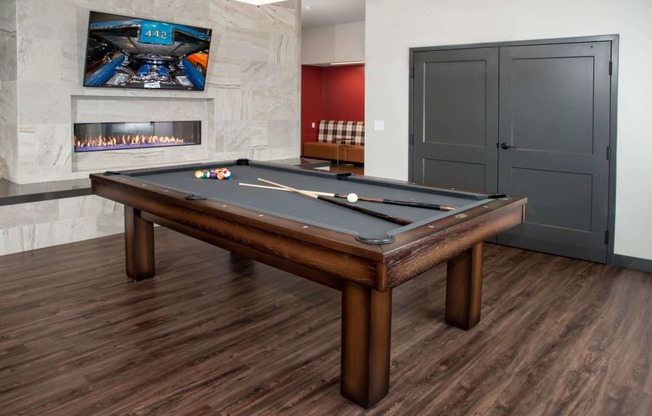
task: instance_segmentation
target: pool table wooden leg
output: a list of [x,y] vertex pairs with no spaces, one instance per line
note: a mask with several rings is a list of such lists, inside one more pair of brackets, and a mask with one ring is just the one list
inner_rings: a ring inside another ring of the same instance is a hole
[[389,390],[390,344],[391,338],[391,302],[392,298],[391,289],[381,292],[369,287],[365,287],[354,283],[347,283],[342,292],[342,322],[341,375],[340,386],[342,395],[363,407],[369,408],[386,396]]
[[141,211],[125,205],[124,219],[125,221],[125,242],[126,264],[126,272],[129,277],[135,280],[140,280],[155,276],[154,242],[153,227],[152,223],[141,218]]
[[483,258],[483,243],[481,242],[450,259],[447,264],[446,304],[445,319],[447,324],[467,330],[473,327],[479,322],[481,313],[482,276]]

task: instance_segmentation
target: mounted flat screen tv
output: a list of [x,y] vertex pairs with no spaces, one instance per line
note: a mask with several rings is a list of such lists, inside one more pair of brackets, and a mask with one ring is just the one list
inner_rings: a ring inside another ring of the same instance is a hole
[[83,86],[88,87],[156,89],[189,90],[204,91],[212,29],[90,11]]

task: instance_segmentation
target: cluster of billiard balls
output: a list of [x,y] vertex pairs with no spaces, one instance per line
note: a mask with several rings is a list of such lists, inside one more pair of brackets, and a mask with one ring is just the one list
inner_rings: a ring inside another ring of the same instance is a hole
[[229,180],[233,177],[232,173],[226,168],[217,168],[211,169],[197,170],[193,175],[198,179],[210,179]]

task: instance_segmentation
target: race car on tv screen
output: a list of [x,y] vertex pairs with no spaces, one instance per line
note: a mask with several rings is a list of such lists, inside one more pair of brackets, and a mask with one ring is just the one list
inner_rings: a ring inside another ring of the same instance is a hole
[[[195,28],[163,22],[129,18],[119,20],[91,21],[89,25],[89,36],[86,54],[86,69],[84,85],[96,87],[125,87],[130,88],[204,90],[205,78],[212,30]],[[97,13],[101,17],[121,17]]]

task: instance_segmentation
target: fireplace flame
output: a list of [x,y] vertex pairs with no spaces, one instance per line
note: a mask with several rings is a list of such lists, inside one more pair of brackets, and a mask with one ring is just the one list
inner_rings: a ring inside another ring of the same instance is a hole
[[134,135],[127,134],[119,136],[106,136],[86,137],[82,138],[74,137],[74,143],[76,148],[97,147],[123,147],[149,145],[167,145],[184,144],[187,142],[182,138],[152,135]]

